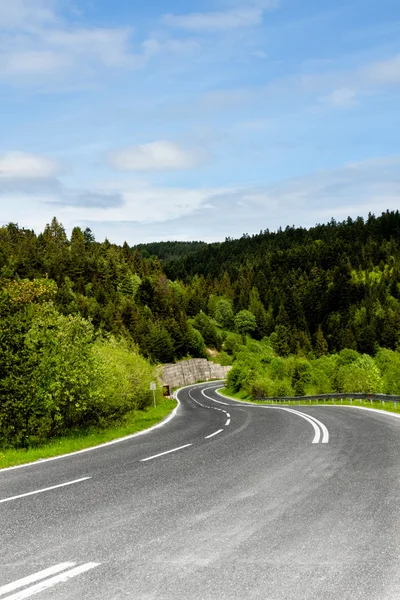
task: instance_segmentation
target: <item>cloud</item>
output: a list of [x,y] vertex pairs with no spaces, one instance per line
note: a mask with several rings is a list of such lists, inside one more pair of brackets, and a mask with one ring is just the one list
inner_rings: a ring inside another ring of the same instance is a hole
[[397,209],[400,195],[399,156],[387,156],[349,163],[335,169],[317,172],[310,175],[259,186],[201,187],[161,187],[133,180],[106,181],[83,185],[80,189],[70,188],[55,177],[36,179],[0,179],[0,194],[2,205],[2,223],[17,222],[21,225],[40,231],[55,213],[69,231],[76,225],[89,225],[98,237],[99,233],[120,244],[127,238],[136,242],[163,239],[185,235],[187,239],[221,240],[228,236],[239,236],[244,232],[252,233],[267,228],[272,230],[288,225],[311,226],[318,222],[326,222],[332,217],[338,219],[368,215],[369,211],[379,214],[388,209]]
[[86,79],[93,76],[100,67],[113,68],[141,67],[149,58],[147,48],[138,46],[137,52],[133,52],[133,31],[126,27],[83,27],[67,21],[60,12],[56,10],[57,2],[50,0],[10,0],[10,2],[0,0],[0,76],[13,82],[32,83],[32,77],[27,81],[27,75],[47,78],[51,75],[58,81],[67,73],[76,80],[84,75]]
[[198,165],[201,161],[201,157],[200,152],[187,149],[168,141],[161,141],[163,140],[140,145],[113,153],[109,156],[109,163],[114,169],[122,171],[163,171],[189,169]]
[[396,84],[400,84],[400,53],[394,56],[384,60],[371,63],[361,70],[361,77],[374,84],[387,85]]
[[352,108],[359,104],[358,98],[359,94],[356,90],[348,88],[340,88],[335,90],[329,94],[321,98],[321,101],[326,104],[345,109]]
[[98,208],[102,209],[117,208],[124,206],[125,202],[123,196],[119,193],[105,193],[89,191],[79,191],[69,190],[60,186],[61,193],[57,198],[48,200],[46,204],[62,207],[74,207],[86,209],[87,208]]
[[0,156],[0,181],[6,179],[18,180],[19,179],[45,179],[50,178],[57,174],[58,170],[58,166],[54,161],[42,156],[20,152],[8,152]]
[[96,29],[79,28],[81,29],[69,30],[54,29],[47,32],[42,35],[42,40],[50,47],[77,57],[80,56],[93,57],[99,60],[106,66],[134,66],[137,61],[137,57],[130,55],[129,48],[130,39],[132,32],[129,28],[124,29],[94,28]]
[[264,2],[261,6],[247,7],[240,7],[225,11],[189,13],[182,15],[166,14],[163,18],[163,22],[169,26],[194,31],[220,32],[225,30],[252,27],[262,24],[265,10],[274,8],[278,5],[277,1],[272,0],[269,2]]
[[319,98],[321,102],[337,108],[352,108],[358,105],[362,97],[371,96],[390,86],[395,86],[400,84],[400,54],[379,61],[375,61],[352,70],[342,71],[334,71],[326,73],[322,75],[310,75],[302,78],[302,82],[305,88],[311,88],[319,86],[332,89],[329,93]]
[[7,29],[12,29],[16,28],[25,29],[31,29],[36,26],[55,21],[54,10],[54,2],[51,0],[5,0],[0,3],[0,28]]

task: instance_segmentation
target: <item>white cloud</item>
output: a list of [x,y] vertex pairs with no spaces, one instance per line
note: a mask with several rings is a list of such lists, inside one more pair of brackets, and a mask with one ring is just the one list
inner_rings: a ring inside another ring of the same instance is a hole
[[361,77],[365,79],[368,82],[384,85],[396,84],[400,84],[400,54],[394,56],[384,60],[371,63],[361,70]]
[[[348,164],[333,170],[314,173],[304,177],[258,186],[208,187],[159,187],[133,180],[104,181],[84,185],[81,190],[69,188],[53,177],[54,167],[34,161],[7,162],[3,156],[0,164],[8,166],[9,180],[0,178],[0,194],[3,224],[11,221],[40,231],[55,213],[69,231],[77,224],[86,224],[115,242],[123,242],[130,230],[140,237],[140,241],[168,238],[184,231],[192,238],[222,239],[226,236],[237,236],[246,231],[250,233],[266,228],[273,229],[290,225],[312,226],[317,222],[325,222],[332,217],[340,219],[367,215],[369,211],[379,214],[388,209],[397,209],[400,195],[400,181],[398,175],[400,156],[374,158]],[[7,186],[7,181],[17,181],[17,176],[21,185]],[[37,184],[31,185],[35,176]]]
[[114,168],[121,171],[162,171],[188,169],[193,168],[201,162],[201,157],[200,152],[187,149],[168,141],[161,141],[163,140],[140,145],[117,152],[110,155],[109,160],[110,165]]
[[30,29],[40,24],[49,23],[55,21],[54,8],[54,4],[53,0],[1,0],[0,5],[0,28],[9,29],[17,28]]
[[217,32],[230,29],[244,28],[257,26],[262,23],[265,10],[274,8],[278,5],[277,1],[271,0],[268,2],[263,2],[260,6],[246,7],[244,6],[225,11],[205,12],[190,13],[181,15],[168,14],[163,17],[163,22],[168,26],[194,31],[204,31]]
[[14,82],[32,83],[32,76],[27,80],[27,75],[36,76],[40,78],[52,76],[57,83],[67,72],[72,79],[92,77],[100,67],[110,68],[121,67],[140,67],[148,60],[149,55],[145,47],[139,48],[136,54],[132,48],[132,30],[125,27],[83,27],[68,23],[56,9],[56,2],[51,0],[0,0],[0,77],[8,79]]
[[400,55],[396,55],[383,60],[372,62],[354,69],[345,71],[334,71],[319,75],[309,75],[302,78],[303,86],[307,89],[330,88],[330,92],[320,98],[321,102],[337,108],[352,108],[358,105],[362,97],[370,96],[389,86],[400,85]]
[[0,180],[9,179],[17,180],[22,179],[45,179],[53,177],[58,173],[58,165],[53,161],[45,157],[37,155],[18,152],[8,152],[0,156]]
[[324,96],[321,100],[329,105],[333,105],[333,106],[346,109],[348,108],[352,108],[358,105],[358,98],[359,94],[356,90],[349,88],[340,88],[335,90],[326,96]]
[[76,57],[80,56],[93,57],[98,58],[105,66],[118,66],[131,65],[135,64],[135,57],[129,53],[129,44],[132,31],[129,29],[112,29],[100,28],[94,29],[80,28],[82,29],[68,30],[53,29],[43,34],[42,39],[49,47],[60,50]]

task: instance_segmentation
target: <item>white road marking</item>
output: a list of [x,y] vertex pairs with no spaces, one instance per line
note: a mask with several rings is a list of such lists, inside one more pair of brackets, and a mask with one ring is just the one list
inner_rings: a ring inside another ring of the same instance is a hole
[[80,450],[45,459],[40,459],[33,462],[0,469],[0,474],[6,471],[41,465],[44,463],[74,456],[80,454],[93,451],[116,444],[132,439],[136,437],[150,433],[156,429],[164,426],[175,417],[180,405],[180,401],[177,394],[181,391],[177,389],[175,398],[178,404],[168,416],[160,423],[141,431],[107,442],[94,446]]
[[9,502],[21,498],[42,493],[48,491],[59,488],[72,485],[81,482],[91,479],[91,477],[85,477],[79,479],[67,482],[53,486],[41,489],[26,493],[7,498],[0,500],[0,504],[1,503]]
[[328,431],[325,426],[319,421],[313,417],[299,411],[288,408],[275,406],[266,407],[277,410],[281,410],[295,414],[303,418],[309,422],[313,427],[315,432],[315,436],[312,442],[314,444],[320,443],[321,435],[321,428],[324,435],[321,443],[329,443],[329,435]]
[[145,462],[164,455],[175,452],[182,449],[183,449],[193,445],[191,443],[163,452],[156,455],[151,456],[144,459],[141,459],[141,462]]
[[[205,394],[205,390],[201,390],[202,395],[208,399],[219,404],[220,404],[228,406],[230,405],[228,403],[217,400]],[[208,388],[207,388],[205,389],[210,389]]]
[[[329,432],[326,426],[320,421],[313,416],[312,416],[308,414],[306,415],[315,422],[321,428],[322,432],[322,443],[329,443]],[[296,411],[295,411],[293,412],[298,412]]]
[[37,584],[4,598],[4,600],[23,600],[54,586],[59,583],[64,583],[76,576],[97,567],[101,563],[86,563],[86,564],[73,568],[70,570],[45,580]]
[[28,576],[6,585],[0,587],[0,596],[37,582],[50,576],[75,566],[77,564],[74,562],[64,562],[36,573],[32,575]]
[[205,437],[204,439],[208,439],[213,437],[217,435],[223,431],[223,429],[220,429],[215,432]]
[[[225,410],[217,407],[209,406],[205,406],[203,405],[195,399],[194,399],[190,392],[189,390],[189,395],[192,400],[199,405],[205,408],[210,409],[216,410],[222,412],[226,415],[227,419],[225,426],[229,426],[230,424],[230,413],[229,413]],[[211,400],[214,402],[228,406],[229,406],[229,404],[215,400],[204,393],[204,390],[201,390],[202,395]],[[205,439],[208,439],[218,434],[224,430],[222,429],[219,430],[210,435],[205,437]],[[209,389],[214,389],[212,388],[206,388],[206,390]]]

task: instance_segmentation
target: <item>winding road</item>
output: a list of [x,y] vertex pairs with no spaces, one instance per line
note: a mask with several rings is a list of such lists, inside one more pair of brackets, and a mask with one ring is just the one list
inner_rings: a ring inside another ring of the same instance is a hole
[[220,396],[216,390],[222,384],[210,383],[183,388],[179,393],[180,404],[174,418],[164,425],[148,433],[90,451],[0,472],[0,600],[20,600],[33,597],[45,600],[107,600],[128,598],[134,600],[400,600],[400,419],[381,413],[338,406],[286,407],[246,405]]

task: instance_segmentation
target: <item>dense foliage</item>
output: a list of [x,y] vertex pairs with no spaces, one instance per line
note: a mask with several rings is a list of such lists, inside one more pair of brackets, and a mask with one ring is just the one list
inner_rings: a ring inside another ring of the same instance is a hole
[[379,349],[374,357],[359,353],[351,349],[344,349],[340,353],[317,357],[292,356],[284,357],[278,356],[271,346],[270,340],[265,339],[262,343],[249,339],[245,345],[237,345],[233,351],[235,360],[227,379],[227,386],[234,392],[244,392],[249,396],[255,398],[315,395],[333,393],[380,393],[400,395],[400,353],[387,349]]
[[[300,352],[308,353],[312,349],[318,354],[351,348],[363,353],[373,354],[379,346],[394,349],[400,344],[400,212],[388,212],[378,217],[370,215],[366,221],[359,218],[338,223],[334,221],[308,229],[290,227],[276,232],[265,231],[253,236],[244,235],[240,240],[228,239],[220,244],[213,244],[175,260],[161,262],[169,279],[178,279],[186,284],[190,300],[189,311],[207,310],[207,303],[212,294],[230,300],[235,314],[248,309],[256,316],[257,326],[252,334],[257,340],[272,334],[276,337],[276,351],[283,356]],[[197,289],[196,298],[190,294]]]
[[40,235],[11,223],[0,229],[0,436],[3,444],[25,445],[89,424],[106,424],[120,418],[134,406],[140,408],[150,402],[149,381],[155,376],[151,364],[205,356],[207,346],[223,365],[235,362],[229,382],[236,389],[248,389],[253,394],[278,395],[333,391],[384,391],[398,393],[400,332],[400,212],[387,212],[380,216],[319,225],[309,230],[291,228],[273,233],[267,231],[218,244],[171,242],[149,244],[139,247],[96,242],[90,229],[74,228],[70,238],[55,217]]
[[80,430],[91,426],[104,427],[120,420],[131,411],[145,408],[151,403],[150,383],[155,377],[154,368],[139,354],[136,346],[122,339],[118,340],[111,335],[101,337],[95,333],[93,325],[79,314],[64,315],[57,310],[53,301],[57,293],[57,287],[53,281],[36,279],[11,282],[4,286],[0,298],[0,447],[27,447],[74,430]]

